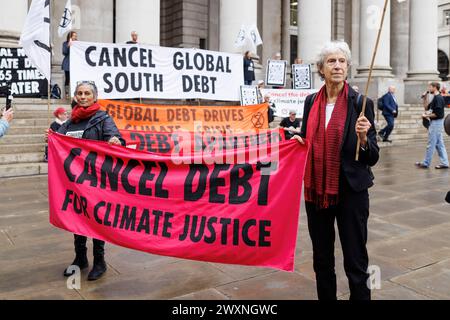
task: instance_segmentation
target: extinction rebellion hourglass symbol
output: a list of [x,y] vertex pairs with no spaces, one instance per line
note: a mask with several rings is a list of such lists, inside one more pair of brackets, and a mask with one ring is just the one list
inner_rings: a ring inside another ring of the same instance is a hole
[[70,9],[66,7],[64,11],[63,15],[61,19],[60,26],[62,28],[66,28],[71,23],[72,17],[72,13]]
[[252,116],[252,123],[255,128],[262,128],[264,124],[264,117],[261,112],[258,112]]

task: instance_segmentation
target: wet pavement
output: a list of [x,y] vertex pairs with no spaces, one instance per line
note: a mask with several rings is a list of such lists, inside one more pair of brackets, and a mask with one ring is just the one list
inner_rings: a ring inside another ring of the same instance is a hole
[[[317,298],[312,263],[311,245],[307,229],[305,211],[302,203],[294,273],[278,271],[271,269],[199,262],[152,255],[107,244],[106,255],[108,270],[103,278],[95,282],[87,282],[87,271],[82,272],[81,288],[77,290],[68,290],[62,272],[73,259],[73,238],[71,234],[51,226],[48,221],[47,176],[36,176],[22,178],[0,179],[0,299],[248,299],[252,300],[269,299],[292,299],[305,300]],[[425,145],[421,143],[382,149],[380,162],[374,169],[376,184],[370,191],[371,207],[370,211],[368,248],[371,266],[379,267],[381,280],[380,289],[373,290],[373,299],[450,299],[450,205],[444,202],[445,195],[450,188],[450,171],[416,169],[413,162],[423,160]],[[348,284],[343,270],[341,249],[337,238],[336,249],[336,265],[339,299],[349,299]],[[89,241],[89,258],[92,265],[92,242]],[[446,137],[447,149],[450,150],[450,139]],[[439,164],[436,154],[432,166]]]

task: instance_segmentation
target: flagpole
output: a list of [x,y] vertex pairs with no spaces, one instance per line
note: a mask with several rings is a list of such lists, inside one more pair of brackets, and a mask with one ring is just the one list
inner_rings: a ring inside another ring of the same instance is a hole
[[[365,114],[366,107],[367,101],[367,97],[372,76],[376,55],[377,53],[380,40],[386,12],[389,0],[385,0],[383,11],[379,28],[376,42],[372,57],[371,65],[370,66],[368,78],[365,89],[365,93],[363,98],[363,102],[362,109],[360,116],[364,116]],[[358,138],[356,150],[356,156],[355,160],[359,162],[359,153],[361,142],[359,136],[358,137]]]
[[51,88],[51,80],[52,74],[51,76],[52,62],[52,57],[53,49],[52,38],[51,33],[52,35],[51,23],[52,19],[51,18],[52,6],[52,2],[53,1],[49,0],[49,37],[50,57],[50,73],[48,81],[48,85],[47,110],[47,126],[50,127],[50,108]]

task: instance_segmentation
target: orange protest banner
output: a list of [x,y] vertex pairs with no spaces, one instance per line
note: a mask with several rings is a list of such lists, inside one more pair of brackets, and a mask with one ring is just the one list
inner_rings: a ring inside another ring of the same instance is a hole
[[137,104],[128,102],[111,100],[99,100],[98,103],[102,106],[102,110],[106,111],[114,120],[117,126],[121,130],[147,131],[160,132],[172,132],[176,130],[184,129],[193,132],[234,132],[264,129],[268,129],[268,105],[264,104],[249,106],[186,106],[154,105]]

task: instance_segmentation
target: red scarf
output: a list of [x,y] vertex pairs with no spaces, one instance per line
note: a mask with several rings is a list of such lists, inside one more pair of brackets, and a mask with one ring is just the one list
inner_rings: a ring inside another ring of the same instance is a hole
[[100,106],[98,103],[94,103],[94,104],[86,108],[82,107],[78,105],[73,108],[71,116],[71,120],[73,123],[77,123],[83,120],[90,118],[100,110]]
[[306,167],[304,184],[305,190],[305,201],[312,202],[320,209],[324,209],[337,204],[339,200],[339,185],[341,146],[342,146],[345,124],[348,110],[348,95],[349,87],[346,82],[344,87],[338,97],[330,120],[327,128],[325,128],[326,122],[326,109],[327,101],[326,86],[323,86],[316,96],[309,114],[306,137],[311,143],[311,149]]

